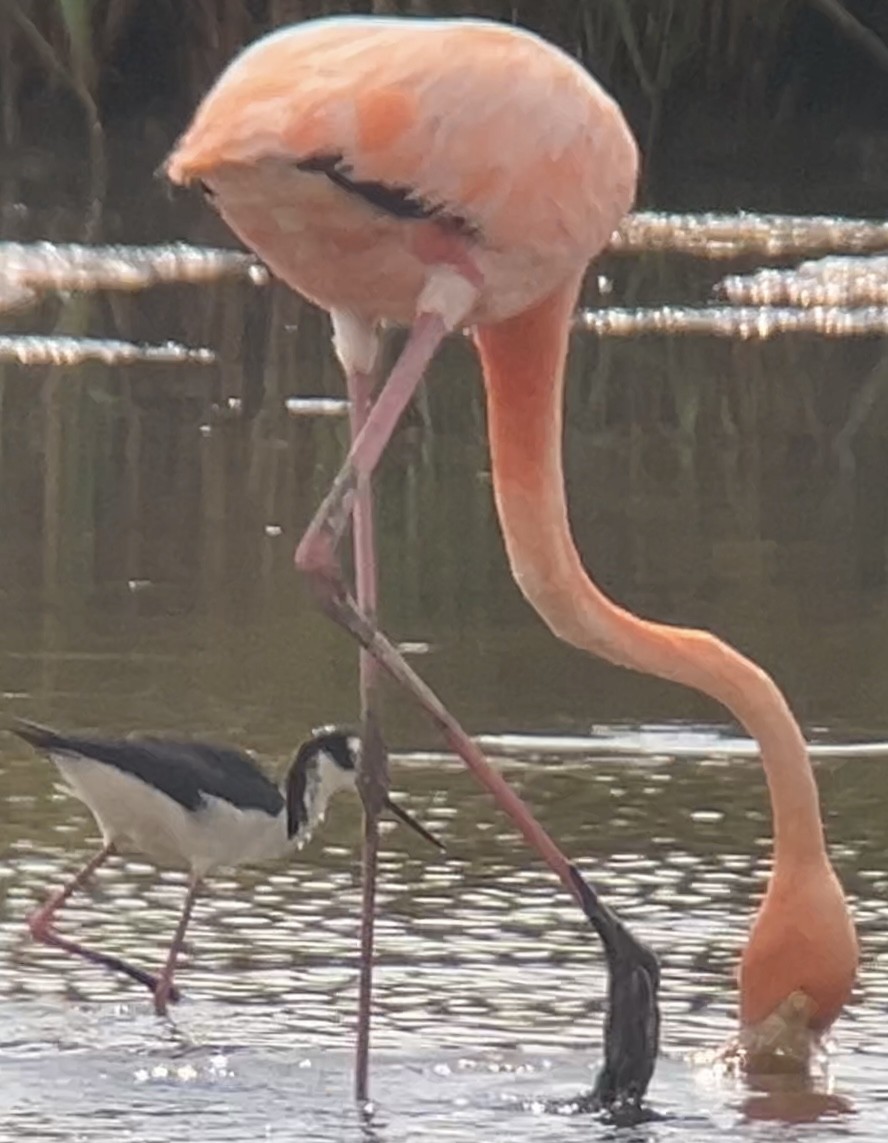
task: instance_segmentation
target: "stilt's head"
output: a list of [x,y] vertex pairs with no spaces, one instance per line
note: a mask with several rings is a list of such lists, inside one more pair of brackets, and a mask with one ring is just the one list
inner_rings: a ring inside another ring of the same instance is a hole
[[654,1071],[658,1052],[660,1020],[658,1002],[660,971],[658,959],[652,950],[635,938],[612,911],[605,906],[573,866],[571,873],[585,913],[601,939],[609,969],[609,996],[604,1038],[604,1064],[597,1078],[592,1100],[598,1109],[637,1108],[643,1099]]
[[[358,735],[343,729],[330,727],[318,730],[298,748],[287,773],[284,792],[287,808],[287,822],[288,836],[301,845],[308,840],[315,826],[323,819],[330,799],[341,790],[353,790],[356,786],[356,773],[360,760],[361,743]],[[416,820],[386,795],[385,806],[392,814],[431,844],[442,850],[444,846]]]

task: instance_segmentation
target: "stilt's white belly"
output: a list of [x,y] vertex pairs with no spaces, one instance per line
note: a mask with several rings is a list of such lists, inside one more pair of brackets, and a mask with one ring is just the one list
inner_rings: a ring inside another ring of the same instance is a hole
[[200,877],[217,868],[268,860],[282,855],[288,849],[284,813],[273,816],[256,809],[239,810],[226,801],[205,795],[206,804],[195,811],[186,810],[182,805],[134,776],[93,760],[53,753],[51,757],[75,795],[87,805],[96,819],[106,843],[112,841],[122,849],[138,851],[159,864],[188,870]]

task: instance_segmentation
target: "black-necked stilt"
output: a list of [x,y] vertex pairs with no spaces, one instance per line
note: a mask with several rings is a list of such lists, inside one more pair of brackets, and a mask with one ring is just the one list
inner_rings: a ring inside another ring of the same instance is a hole
[[[361,740],[339,729],[322,729],[299,747],[279,787],[264,774],[249,755],[237,749],[201,741],[156,737],[108,738],[62,734],[29,721],[17,720],[11,730],[54,761],[70,790],[89,807],[101,831],[104,844],[97,854],[66,884],[28,919],[33,938],[127,975],[152,990],[159,1015],[178,995],[172,984],[176,962],[196,896],[205,877],[216,869],[283,858],[303,846],[324,816],[330,799],[340,791],[354,788]],[[112,956],[93,951],[59,936],[52,928],[52,918],[59,908],[111,855],[124,850],[136,850],[159,864],[189,870],[188,892],[165,965],[159,978]],[[439,849],[443,845],[386,795],[386,808]]]

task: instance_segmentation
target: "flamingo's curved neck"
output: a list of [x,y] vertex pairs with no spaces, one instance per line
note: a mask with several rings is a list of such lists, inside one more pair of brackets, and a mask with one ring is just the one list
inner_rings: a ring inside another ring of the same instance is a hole
[[584,568],[570,532],[565,495],[562,458],[563,382],[570,320],[580,285],[578,278],[525,314],[496,325],[479,327],[474,334],[485,378],[495,497],[512,572],[525,596],[558,637],[615,663],[693,687],[722,702],[759,742],[774,814],[775,862],[824,861],[825,849],[817,789],[803,735],[781,692],[766,672],[709,633],[646,621],[617,606],[598,589]]

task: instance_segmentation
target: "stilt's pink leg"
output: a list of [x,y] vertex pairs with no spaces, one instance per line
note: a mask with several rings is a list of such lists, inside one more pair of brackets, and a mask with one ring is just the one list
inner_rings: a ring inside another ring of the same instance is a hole
[[[110,857],[116,853],[114,842],[105,844],[61,889],[54,892],[43,905],[32,913],[28,919],[29,930],[33,939],[43,944],[82,958],[93,964],[123,974],[154,992],[158,983],[157,977],[113,955],[99,952],[61,936],[52,929],[53,917],[75,891],[82,887],[93,873]],[[178,1000],[178,995],[174,990],[169,999]]]
[[116,852],[114,842],[108,842],[61,888],[54,891],[42,905],[29,916],[28,925],[33,939],[40,941],[50,929],[54,915],[78,889],[82,887],[92,875],[97,870]]
[[420,314],[401,354],[332,487],[296,550],[296,566],[307,574],[326,613],[350,632],[387,672],[408,690],[437,724],[451,745],[520,831],[529,845],[540,855],[582,906],[582,902],[569,862],[518,797],[422,679],[347,592],[335,553],[351,514],[360,481],[372,474],[398,421],[416,389],[424,371],[448,330],[440,315]]
[[186,930],[192,913],[194,902],[201,886],[201,881],[196,878],[191,878],[182,911],[163,970],[154,990],[154,1003],[156,1015],[165,1015],[168,1003],[173,1000],[175,990],[172,983],[178,957],[182,947]]

